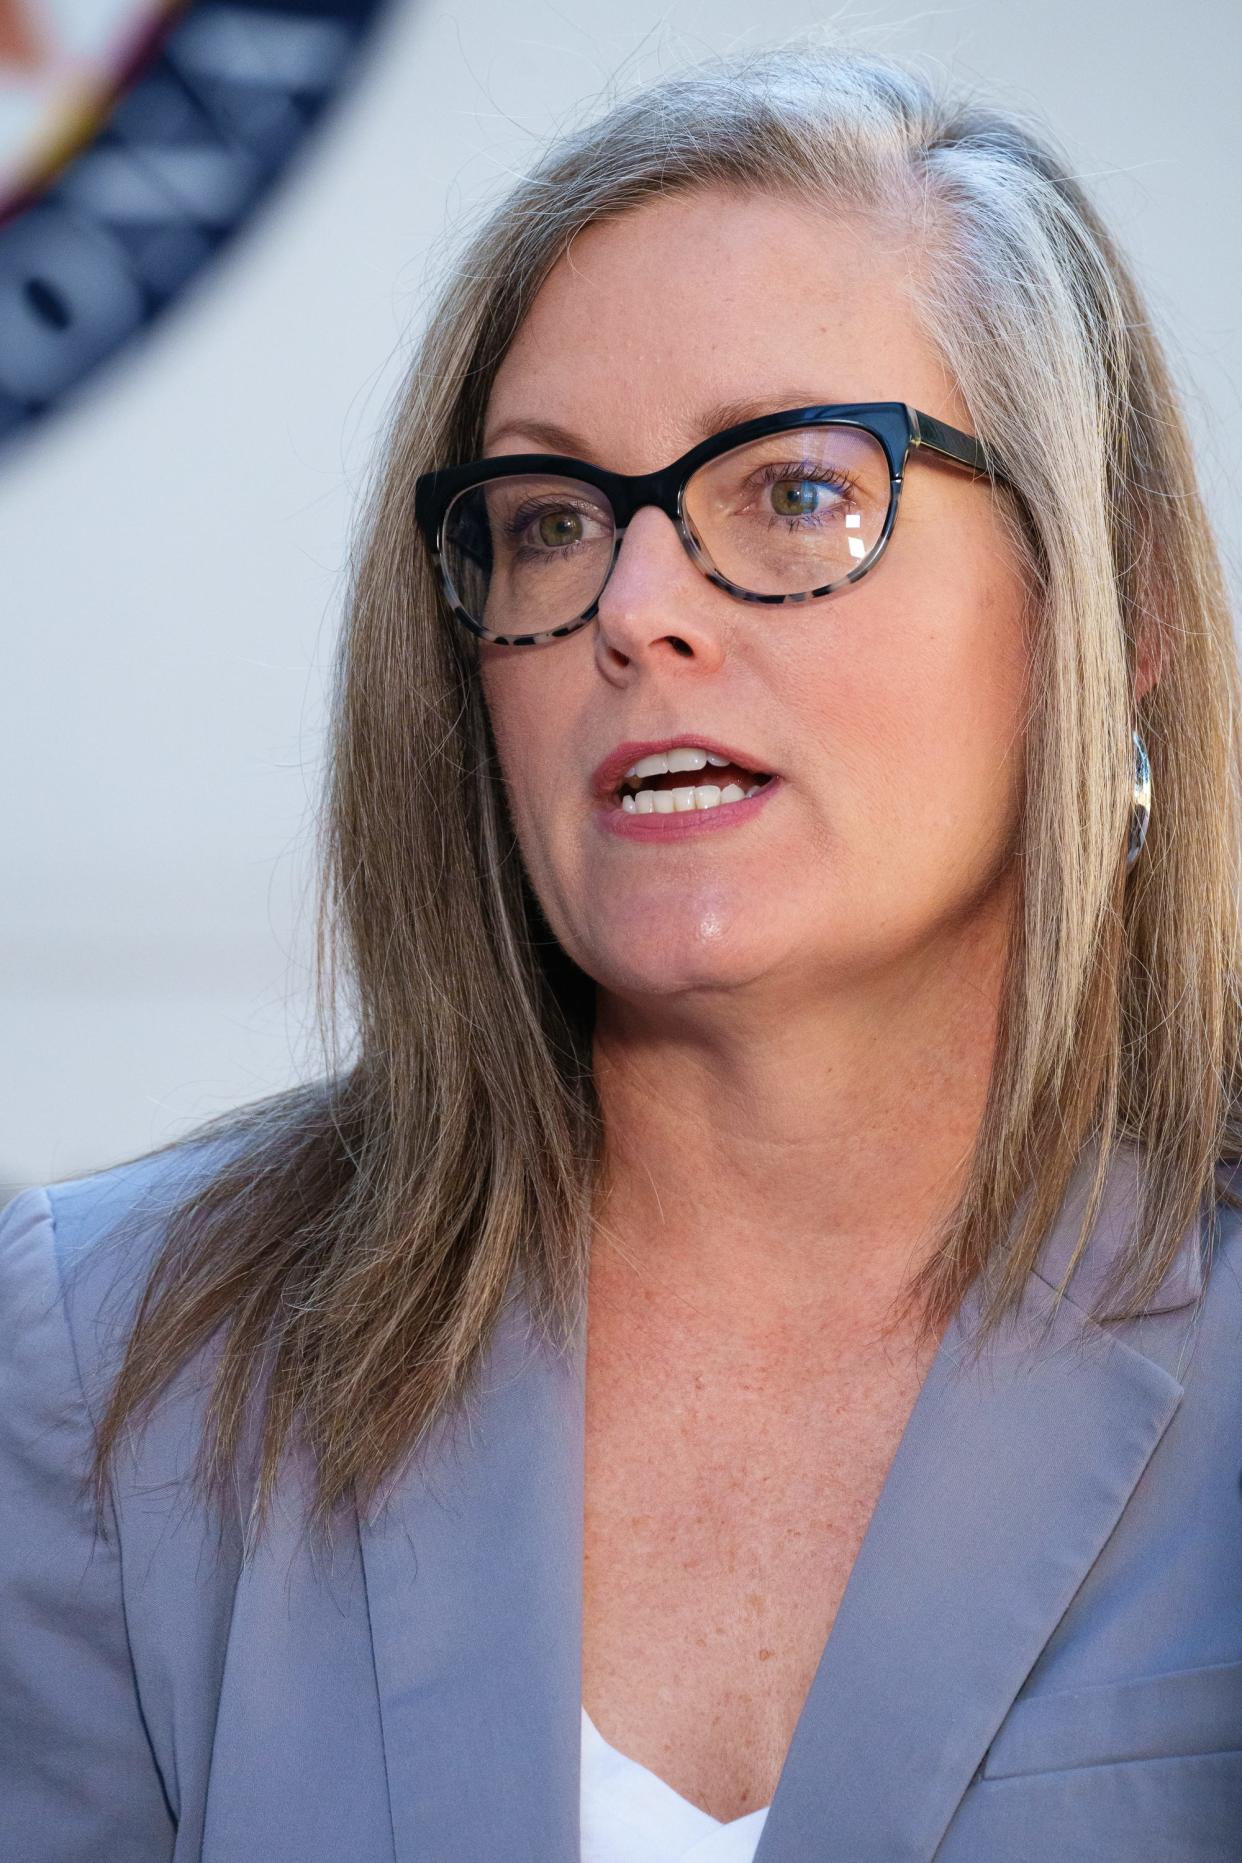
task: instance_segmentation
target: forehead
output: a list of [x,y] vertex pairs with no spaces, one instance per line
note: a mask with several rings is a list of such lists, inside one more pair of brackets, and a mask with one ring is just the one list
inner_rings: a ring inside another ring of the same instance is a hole
[[495,379],[488,407],[485,444],[489,451],[523,450],[523,422],[555,424],[582,438],[578,451],[620,470],[643,470],[663,463],[704,437],[703,411],[748,400],[774,408],[820,401],[903,400],[948,420],[962,419],[961,402],[918,317],[918,267],[908,238],[889,223],[777,198],[714,190],[659,199],[580,233],[544,282]]

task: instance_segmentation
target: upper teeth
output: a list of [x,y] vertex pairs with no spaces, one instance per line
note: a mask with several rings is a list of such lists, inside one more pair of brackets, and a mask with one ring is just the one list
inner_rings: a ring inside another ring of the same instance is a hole
[[666,751],[653,753],[638,760],[625,774],[623,780],[644,778],[674,772],[698,770],[709,764],[715,767],[725,767],[730,761],[727,757],[705,751],[699,747],[673,747]]

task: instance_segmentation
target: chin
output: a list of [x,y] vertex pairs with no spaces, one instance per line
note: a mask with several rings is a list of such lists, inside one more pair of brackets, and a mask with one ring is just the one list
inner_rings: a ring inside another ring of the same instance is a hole
[[591,975],[600,987],[624,996],[664,996],[697,989],[731,989],[757,982],[773,970],[776,955],[771,938],[757,939],[753,926],[743,935],[728,936],[709,921],[694,929],[674,930],[666,925],[657,935],[637,936],[586,951],[575,960]]

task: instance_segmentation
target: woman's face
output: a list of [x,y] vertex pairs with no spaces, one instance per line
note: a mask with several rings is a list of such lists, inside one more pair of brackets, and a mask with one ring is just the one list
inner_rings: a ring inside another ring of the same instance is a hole
[[[904,967],[959,936],[998,896],[1000,869],[1014,837],[1019,796],[1025,664],[1023,579],[984,481],[912,451],[895,531],[881,560],[854,586],[806,605],[745,605],[705,580],[664,513],[648,506],[632,520],[595,620],[566,638],[527,648],[481,644],[480,673],[523,857],[552,929],[574,960],[603,987],[628,998],[748,986],[776,1004]],[[582,233],[542,287],[494,382],[484,452],[558,451],[628,474],[660,468],[732,418],[821,402],[902,401],[969,431],[970,423],[945,369],[918,326],[908,247],[862,221],[834,221],[802,205],[719,192],[663,199]],[[689,740],[720,744],[778,778],[759,806],[709,812],[693,831],[637,835],[609,831],[614,801],[593,794],[592,773],[619,745]]]

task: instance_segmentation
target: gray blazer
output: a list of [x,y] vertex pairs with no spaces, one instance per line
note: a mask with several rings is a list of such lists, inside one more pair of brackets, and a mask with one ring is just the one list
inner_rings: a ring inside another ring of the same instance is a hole
[[[18,1196],[0,1223],[0,1860],[26,1863],[575,1863],[578,1856],[583,1420],[582,1345],[559,1359],[538,1342],[519,1295],[508,1302],[476,1401],[450,1420],[369,1521],[352,1519],[329,1560],[313,1556],[298,1523],[310,1470],[290,1458],[273,1533],[244,1567],[234,1531],[220,1540],[186,1490],[209,1361],[183,1371],[117,1476],[111,1533],[95,1542],[78,1477],[113,1348],[107,1315],[132,1299],[155,1232],[119,1251],[98,1238],[144,1187],[174,1169],[165,1157]],[[908,1423],[813,1681],[758,1846],[757,1863],[1220,1863],[1242,1854],[1242,1220],[1226,1211],[1209,1275],[1197,1222],[1149,1312],[1133,1323],[1095,1326],[1082,1310],[1114,1247],[1133,1184],[1115,1169],[1108,1203],[1041,1356],[1020,1349],[1068,1260],[1080,1207],[1073,1191],[1016,1322],[979,1367],[966,1371],[960,1349],[973,1295],[949,1328]]]

